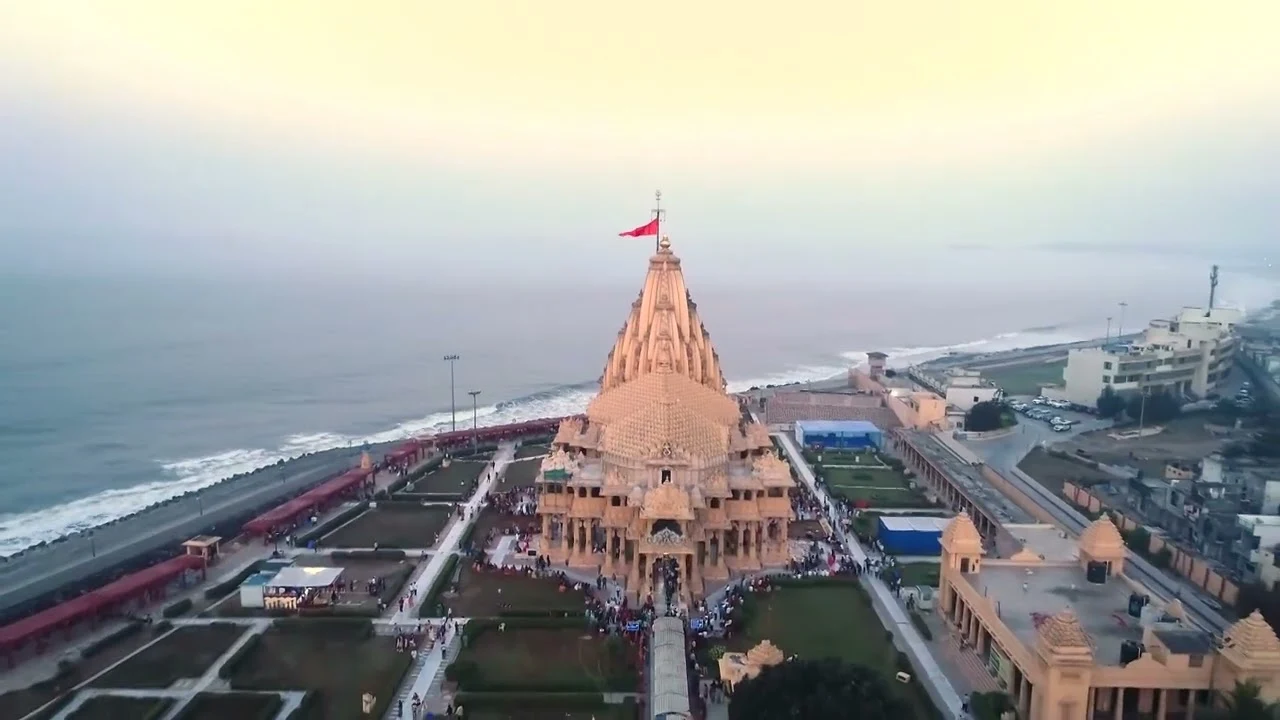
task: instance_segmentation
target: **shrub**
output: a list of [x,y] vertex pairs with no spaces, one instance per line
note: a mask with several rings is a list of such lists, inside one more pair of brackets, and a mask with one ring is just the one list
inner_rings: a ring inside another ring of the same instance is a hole
[[313,541],[318,541],[324,536],[332,532],[361,514],[367,510],[369,503],[362,501],[351,506],[312,527],[294,534],[294,541],[296,546],[305,547]]
[[261,641],[261,635],[255,633],[225,661],[218,671],[218,676],[223,679],[227,679],[231,677],[249,656],[257,648]]
[[215,584],[205,590],[205,598],[209,600],[220,600],[235,590],[247,579],[259,571],[263,561],[258,561],[249,564],[234,576],[224,581]]
[[932,633],[924,618],[917,612],[913,610],[909,612],[911,621],[923,639],[930,642],[933,638]]
[[164,608],[161,613],[162,617],[167,618],[173,618],[184,614],[191,610],[193,606],[193,601],[189,598],[185,598],[169,605]]
[[457,695],[455,703],[473,711],[486,709],[516,711],[527,708],[573,709],[588,710],[599,708],[605,704],[603,694],[595,692],[567,692],[563,693],[545,692],[462,692]]
[[272,631],[286,633],[341,635],[357,639],[370,638],[374,632],[374,626],[368,618],[335,616],[331,617],[311,618],[293,617],[276,619],[272,624]]
[[126,639],[140,633],[147,623],[139,621],[133,621],[84,647],[81,651],[82,658],[90,658],[116,645]]

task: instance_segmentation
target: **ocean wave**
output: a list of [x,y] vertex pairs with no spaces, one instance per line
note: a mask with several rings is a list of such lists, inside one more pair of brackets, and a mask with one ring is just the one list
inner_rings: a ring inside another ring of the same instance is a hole
[[[453,416],[447,410],[404,421],[383,431],[363,436],[328,433],[295,434],[275,448],[231,449],[195,458],[159,461],[165,478],[126,488],[109,490],[53,507],[0,518],[0,555],[8,555],[40,542],[53,540],[71,532],[90,528],[130,514],[155,503],[217,483],[230,477],[308,453],[343,447],[391,442],[426,433],[450,430]],[[596,393],[596,380],[556,386],[476,409],[476,423],[483,427],[579,413]],[[1046,326],[953,345],[885,348],[890,366],[901,367],[958,352],[972,353],[993,352],[1079,341],[1088,337],[1057,326]],[[741,392],[752,387],[826,380],[846,373],[849,365],[866,363],[867,351],[840,352],[841,363],[798,365],[775,374],[729,382],[729,392]],[[465,428],[470,422],[466,409],[459,407],[457,415],[458,425]]]

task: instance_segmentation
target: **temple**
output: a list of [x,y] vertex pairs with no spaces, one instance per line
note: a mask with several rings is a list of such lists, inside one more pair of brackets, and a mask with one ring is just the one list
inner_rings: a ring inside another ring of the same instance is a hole
[[1270,702],[1280,696],[1280,639],[1257,611],[1219,633],[1204,630],[1188,620],[1180,599],[1159,600],[1123,572],[1128,555],[1122,535],[1107,516],[1098,519],[1073,542],[1052,526],[1019,526],[1024,548],[1007,558],[987,557],[979,530],[964,511],[951,521],[941,537],[940,613],[965,645],[983,660],[1021,719],[1033,720],[1122,720],[1133,717],[1173,720],[1216,717],[1217,694],[1231,691],[1238,682],[1257,684],[1261,697]]
[[542,524],[541,553],[556,563],[596,571],[625,582],[628,592],[639,599],[656,589],[660,570],[678,573],[681,598],[687,601],[704,596],[712,583],[727,581],[735,574],[785,565],[789,557],[787,534],[792,512],[788,490],[795,484],[788,465],[776,455],[767,427],[751,421],[727,392],[718,357],[685,284],[681,263],[664,236],[650,262],[644,285],[607,359],[597,395],[589,404],[585,417],[562,421],[538,477],[538,511]]

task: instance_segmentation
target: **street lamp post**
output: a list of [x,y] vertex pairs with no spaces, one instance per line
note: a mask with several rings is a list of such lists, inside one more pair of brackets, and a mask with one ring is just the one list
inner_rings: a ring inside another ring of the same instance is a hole
[[1107,324],[1106,341],[1104,344],[1104,349],[1110,345],[1111,334],[1112,324],[1112,317],[1108,316],[1106,319]]
[[451,430],[456,432],[456,406],[455,383],[455,364],[461,357],[456,354],[451,354],[443,357],[443,360],[449,363],[450,369],[451,416]]
[[473,390],[468,393],[471,397],[473,401],[473,448],[478,445],[478,403],[477,399],[481,391],[477,390]]
[[1125,313],[1128,303],[1123,301],[1119,303],[1119,325],[1117,333],[1117,340],[1120,340],[1123,336],[1123,332]]

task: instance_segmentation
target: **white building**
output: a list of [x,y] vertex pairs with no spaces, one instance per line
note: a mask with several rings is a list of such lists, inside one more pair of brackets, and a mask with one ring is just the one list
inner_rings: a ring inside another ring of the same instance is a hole
[[980,371],[952,368],[947,370],[941,375],[934,375],[912,368],[910,372],[910,377],[943,398],[948,406],[955,408],[963,413],[969,411],[977,403],[992,401],[1002,396],[1001,389],[988,380],[982,377]]
[[1148,392],[1161,388],[1176,396],[1203,397],[1215,391],[1229,374],[1237,342],[1232,330],[1243,318],[1242,311],[1226,308],[1185,308],[1175,319],[1153,320],[1140,338],[1128,344],[1070,350],[1064,374],[1064,400],[1092,407],[1106,386],[1121,394]]
[[1247,573],[1269,587],[1273,587],[1280,578],[1280,569],[1275,564],[1275,550],[1280,541],[1280,517],[1267,515],[1243,515],[1238,516],[1238,525],[1245,532],[1239,542],[1245,546],[1241,549],[1248,552],[1248,565],[1244,568]]

